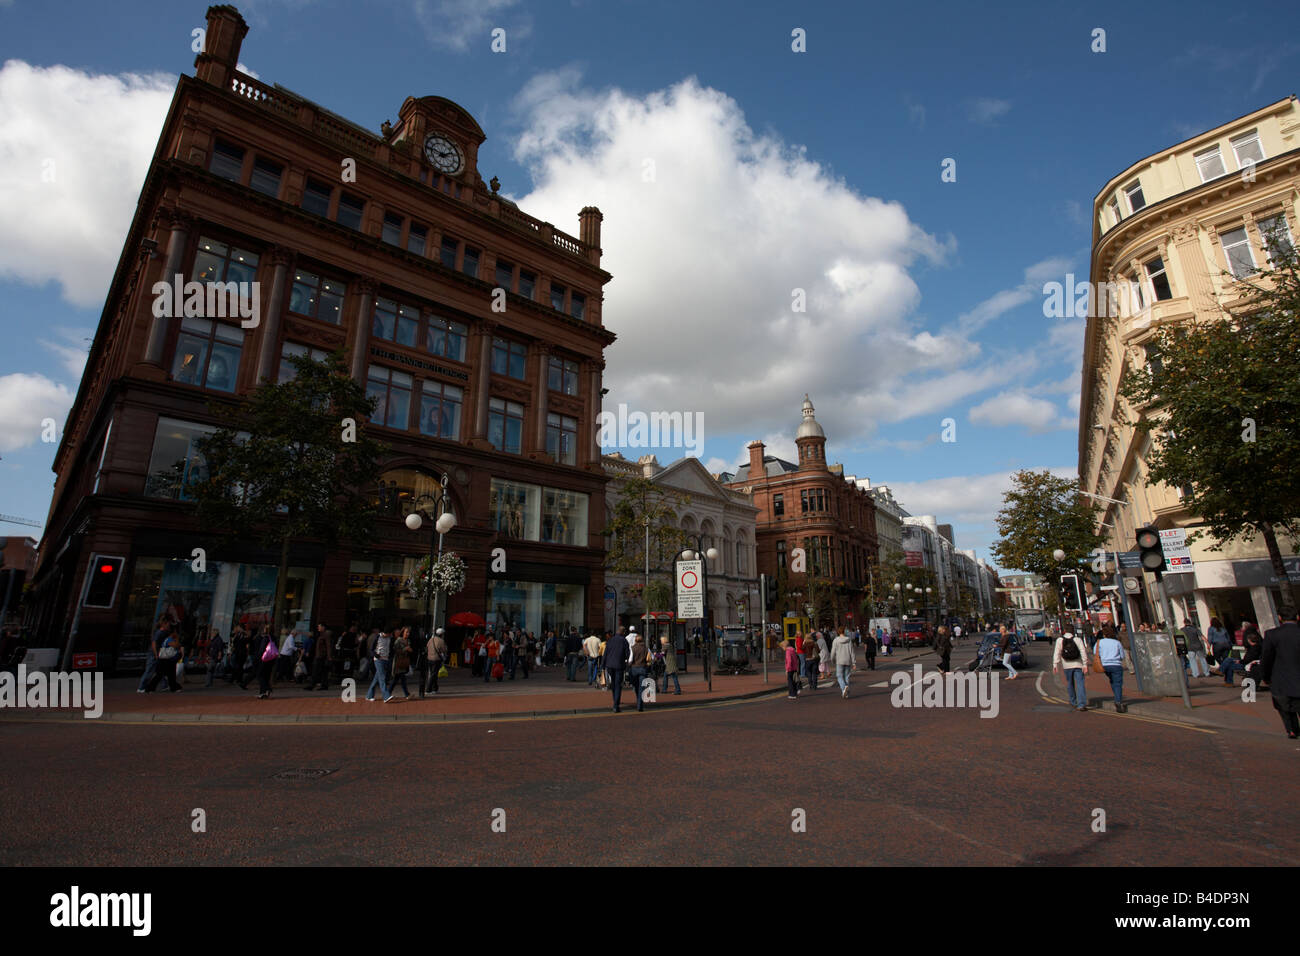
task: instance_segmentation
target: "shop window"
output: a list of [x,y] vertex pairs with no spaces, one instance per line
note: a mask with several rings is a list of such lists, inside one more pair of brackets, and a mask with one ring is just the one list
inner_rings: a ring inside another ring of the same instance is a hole
[[467,325],[434,315],[429,317],[429,351],[433,354],[460,362],[465,361],[467,339],[468,333]]
[[376,400],[375,409],[370,418],[372,423],[403,430],[408,428],[413,379],[410,374],[373,365],[369,369],[367,384],[367,396]]
[[488,438],[493,447],[500,451],[518,454],[522,453],[522,437],[524,418],[524,407],[520,404],[491,397],[489,404]]
[[546,449],[559,464],[576,465],[577,430],[578,424],[576,419],[571,417],[547,413]]
[[540,540],[541,490],[540,486],[493,478],[491,482],[489,507],[491,527],[504,537],[523,540]]
[[254,163],[250,181],[250,186],[255,190],[272,198],[278,198],[282,178],[283,166],[258,156]]
[[241,328],[198,318],[186,317],[182,319],[181,332],[178,337],[171,375],[174,381],[220,391],[231,392],[235,391],[244,336]]
[[299,269],[295,272],[290,301],[290,311],[337,325],[341,325],[341,312],[346,290],[346,284],[336,280],[322,277]]
[[588,494],[560,489],[544,488],[542,499],[541,541],[560,544],[587,546],[587,516]]
[[420,420],[420,431],[424,435],[452,440],[459,440],[463,392],[461,388],[430,380],[423,380],[422,385]]

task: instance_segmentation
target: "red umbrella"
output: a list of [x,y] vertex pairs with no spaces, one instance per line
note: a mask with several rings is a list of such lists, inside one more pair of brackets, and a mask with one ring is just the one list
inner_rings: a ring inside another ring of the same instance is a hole
[[453,626],[470,627],[486,627],[486,621],[480,616],[472,612],[460,612],[449,617],[449,624]]

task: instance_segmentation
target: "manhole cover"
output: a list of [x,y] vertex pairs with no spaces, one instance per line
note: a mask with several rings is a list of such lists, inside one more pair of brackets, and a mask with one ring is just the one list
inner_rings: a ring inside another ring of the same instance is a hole
[[272,779],[296,781],[306,781],[319,779],[334,772],[339,768],[301,768],[283,770],[273,774]]

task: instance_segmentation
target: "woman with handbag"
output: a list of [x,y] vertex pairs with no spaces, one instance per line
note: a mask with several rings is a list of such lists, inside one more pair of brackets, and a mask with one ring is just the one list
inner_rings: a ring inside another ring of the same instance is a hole
[[400,679],[405,699],[410,699],[407,677],[411,662],[411,650],[409,636],[409,628],[394,629],[392,653],[392,676],[390,680],[390,693],[395,696],[397,684]]
[[818,680],[821,673],[821,655],[819,642],[815,639],[805,639],[804,644],[805,671],[807,675],[809,684],[809,690],[815,692],[818,688]]

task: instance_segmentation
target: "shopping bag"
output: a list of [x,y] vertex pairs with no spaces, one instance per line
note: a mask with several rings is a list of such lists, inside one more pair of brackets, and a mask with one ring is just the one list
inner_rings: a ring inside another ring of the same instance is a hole
[[304,678],[308,675],[308,670],[304,662],[300,660],[295,666],[294,671],[294,679],[300,679]]
[[449,676],[449,672],[445,666],[440,666],[438,672],[437,676],[441,679],[442,678],[446,678]]

